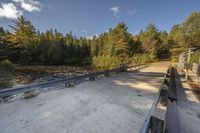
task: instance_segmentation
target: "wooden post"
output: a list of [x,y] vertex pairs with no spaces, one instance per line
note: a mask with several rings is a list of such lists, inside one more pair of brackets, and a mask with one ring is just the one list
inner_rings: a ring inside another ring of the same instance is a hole
[[191,49],[189,47],[189,51],[187,61],[186,72],[185,77],[185,81],[189,80],[188,79],[188,72],[190,60],[191,53]]
[[199,62],[197,68],[197,73],[196,71],[197,75],[197,83],[199,86],[199,81],[200,69],[200,59],[199,57]]

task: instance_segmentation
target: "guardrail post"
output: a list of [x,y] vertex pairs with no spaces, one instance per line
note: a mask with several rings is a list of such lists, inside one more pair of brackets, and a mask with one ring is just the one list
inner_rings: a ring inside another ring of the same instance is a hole
[[152,116],[151,119],[151,133],[163,133],[164,125],[164,120],[162,120],[156,117]]
[[161,88],[160,97],[160,101],[159,102],[162,106],[166,106],[168,101],[168,90],[163,88],[162,90]]
[[24,92],[24,96],[23,94],[24,98],[24,99],[33,98],[31,97],[36,97],[39,93],[39,91],[35,90],[30,91]]
[[107,71],[106,70],[105,77],[109,77],[110,75],[111,74]]
[[95,81],[96,77],[94,76],[90,76],[92,77],[89,77],[90,82],[91,81]]
[[69,81],[71,82],[66,82],[65,85],[66,88],[74,87],[75,85],[73,81]]

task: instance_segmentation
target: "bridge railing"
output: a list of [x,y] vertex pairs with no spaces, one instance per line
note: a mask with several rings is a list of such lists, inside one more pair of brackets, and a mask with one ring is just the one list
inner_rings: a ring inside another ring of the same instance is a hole
[[139,68],[145,64],[128,65],[123,65],[125,64],[118,66],[117,67],[113,69],[109,69],[95,72],[88,73],[83,75],[69,77],[61,79],[59,79],[51,81],[39,83],[35,83],[23,86],[24,87],[17,87],[11,88],[0,90],[0,98],[5,98],[10,96],[15,95],[22,93],[23,94],[36,91],[40,91],[41,90],[45,87],[47,87],[53,85],[57,83],[64,83],[66,87],[73,83],[74,82],[78,80],[84,79],[88,78],[92,80],[93,79],[98,76],[101,75],[109,76],[110,73],[114,73],[123,72],[127,71],[127,69],[135,69]]
[[150,110],[150,111],[146,117],[145,121],[142,126],[140,133],[150,133],[148,132],[155,133],[180,133],[180,130],[178,116],[176,101],[177,103],[177,91],[175,79],[175,69],[172,67],[170,67],[164,77],[164,79],[160,87],[152,106]]

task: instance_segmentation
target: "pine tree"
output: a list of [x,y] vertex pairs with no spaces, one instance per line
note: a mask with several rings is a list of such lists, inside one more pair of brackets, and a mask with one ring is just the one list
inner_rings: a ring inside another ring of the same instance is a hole
[[21,16],[17,18],[19,19],[13,21],[14,25],[15,26],[10,26],[12,29],[12,31],[9,37],[9,40],[11,43],[10,47],[11,46],[13,53],[12,53],[15,60],[20,60],[21,63],[29,63],[31,60],[31,55],[30,51],[28,51],[32,44],[33,46],[37,39],[36,36],[36,34],[34,26],[32,25],[30,21],[27,20],[23,17]]

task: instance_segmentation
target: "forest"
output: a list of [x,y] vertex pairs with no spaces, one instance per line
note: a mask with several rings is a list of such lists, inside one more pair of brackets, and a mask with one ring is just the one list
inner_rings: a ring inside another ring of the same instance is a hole
[[41,32],[32,25],[31,22],[22,16],[15,20],[13,20],[13,23],[10,27],[11,30],[4,29],[2,26],[0,29],[0,62],[8,62],[20,65],[59,65],[82,66],[86,66],[90,65],[95,67],[102,66],[141,62],[145,63],[167,56],[171,56],[171,59],[176,58],[179,53],[185,51],[190,47],[200,47],[200,12],[192,12],[183,23],[174,25],[169,32],[165,31],[160,31],[155,24],[151,23],[137,35],[134,35],[128,32],[128,26],[123,22],[119,22],[115,28],[111,28],[106,32],[102,33],[97,36],[93,36],[93,38],[77,37],[70,32],[65,34],[53,29],[50,29],[45,32]]

